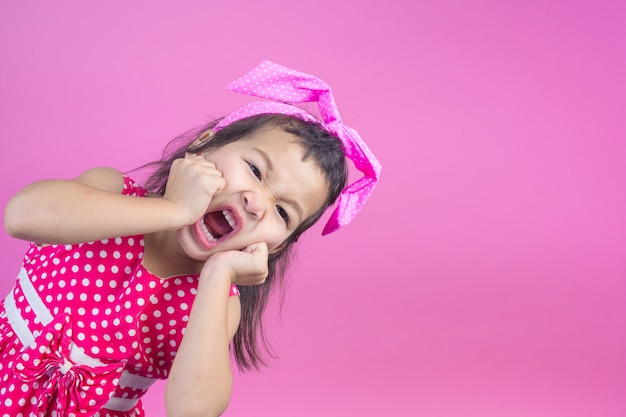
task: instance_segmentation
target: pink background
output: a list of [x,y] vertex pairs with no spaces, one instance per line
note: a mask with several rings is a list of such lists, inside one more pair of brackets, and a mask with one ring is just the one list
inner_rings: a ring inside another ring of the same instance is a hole
[[[504,1],[498,0],[434,1],[282,1],[166,2],[112,1],[0,2],[0,205],[25,184],[40,178],[71,177],[92,166],[109,165],[125,171],[153,159],[171,137],[250,100],[224,90],[224,85],[265,58],[322,77],[332,85],[345,121],[359,130],[383,164],[382,182],[360,216],[346,229],[322,239],[319,227],[302,243],[281,320],[272,318],[270,330],[282,358],[261,374],[236,375],[235,390],[227,416],[494,416],[626,416],[626,10],[623,1]],[[0,290],[4,294],[11,286],[26,244],[1,234]],[[163,416],[162,383],[145,400],[148,416]]]

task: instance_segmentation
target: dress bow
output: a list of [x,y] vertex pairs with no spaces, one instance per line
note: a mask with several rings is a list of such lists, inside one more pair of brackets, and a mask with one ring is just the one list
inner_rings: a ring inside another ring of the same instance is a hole
[[90,416],[100,410],[113,394],[123,370],[123,362],[104,363],[88,356],[71,342],[72,332],[69,316],[63,316],[54,320],[19,357],[15,365],[16,374],[26,382],[40,384],[40,392],[37,405],[38,411],[48,415],[55,411],[58,417],[68,417],[73,415]]

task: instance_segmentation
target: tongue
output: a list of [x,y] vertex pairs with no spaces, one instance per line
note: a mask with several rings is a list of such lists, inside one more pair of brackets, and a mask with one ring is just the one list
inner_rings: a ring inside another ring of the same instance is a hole
[[215,238],[219,238],[233,230],[221,211],[218,212],[211,212],[206,215],[204,220],[206,225],[209,229],[211,233]]

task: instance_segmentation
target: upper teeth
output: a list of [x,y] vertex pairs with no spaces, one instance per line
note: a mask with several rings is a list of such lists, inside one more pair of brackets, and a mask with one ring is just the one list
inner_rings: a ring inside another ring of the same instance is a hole
[[233,230],[235,229],[236,223],[235,219],[231,216],[229,211],[225,210],[222,211],[222,212],[225,218]]
[[[212,235],[207,226],[204,222],[201,222],[200,227],[205,236],[208,241],[215,241],[218,239]],[[234,230],[236,226],[236,221],[232,216],[229,211],[223,209],[222,213],[224,217],[227,221],[232,229]]]

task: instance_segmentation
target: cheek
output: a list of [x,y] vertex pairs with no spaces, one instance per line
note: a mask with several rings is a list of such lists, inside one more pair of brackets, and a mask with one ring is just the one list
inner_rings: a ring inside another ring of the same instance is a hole
[[275,253],[285,248],[287,245],[286,240],[287,242],[288,237],[286,237],[283,239],[278,243],[270,246],[268,243],[268,249],[269,253]]
[[270,252],[280,249],[284,241],[289,237],[289,233],[285,231],[279,231],[282,229],[274,225],[274,228],[270,229],[265,236],[264,240],[267,244]]

